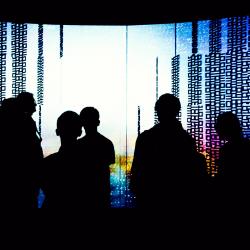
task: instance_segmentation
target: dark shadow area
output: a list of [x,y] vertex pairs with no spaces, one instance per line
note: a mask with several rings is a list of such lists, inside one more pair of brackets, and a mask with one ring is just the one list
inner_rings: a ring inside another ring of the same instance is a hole
[[82,133],[80,119],[78,114],[72,111],[66,111],[58,117],[57,122],[56,134],[60,137],[61,145],[58,152],[50,155],[44,158],[42,171],[41,174],[41,187],[45,194],[45,199],[41,208],[64,209],[84,208],[86,200],[86,193],[88,193],[88,188],[85,181],[86,177],[81,173],[84,173],[84,164],[80,164],[78,160],[77,147],[76,148],[77,139]]
[[1,141],[0,145],[1,151],[1,178],[0,182],[1,202],[1,207],[7,209],[11,208],[18,209],[37,208],[37,198],[39,190],[39,176],[41,161],[43,157],[43,153],[41,145],[41,139],[37,132],[36,124],[31,115],[36,111],[36,104],[32,93],[26,92],[22,92],[15,98],[11,98],[5,99],[2,103],[0,112],[1,128]]
[[93,208],[111,208],[111,199],[110,195],[111,191],[110,186],[110,171],[109,166],[115,162],[115,153],[113,143],[106,137],[99,133],[97,129],[100,123],[100,119],[98,110],[93,107],[86,107],[81,110],[80,115],[82,125],[85,131],[85,136],[78,140],[78,147],[80,159],[81,163],[86,166],[86,171],[87,175],[85,181],[88,183],[89,197],[90,204],[92,204]]
[[103,2],[92,1],[84,3],[84,11],[82,6],[76,3],[61,2],[55,5],[45,2],[37,8],[38,7],[31,4],[25,4],[22,2],[17,2],[13,5],[8,2],[4,2],[1,7],[0,13],[1,21],[24,23],[57,24],[95,25],[126,25],[149,24],[169,23],[180,22],[189,22],[197,20],[204,20],[238,16],[249,15],[249,11],[246,7],[246,2],[234,4],[224,4],[218,5],[217,1],[207,2],[205,7],[196,1],[180,2],[171,2],[157,1],[146,3],[137,3],[130,1],[123,1],[118,4]]
[[227,209],[233,209],[241,213],[249,209],[249,203],[248,199],[250,190],[250,184],[249,180],[250,172],[250,140],[243,137],[243,131],[238,117],[232,112],[228,111],[220,114],[217,118],[215,126],[217,132],[221,140],[224,141],[224,145],[220,149],[218,164],[219,172],[215,178],[214,185],[215,190],[214,193],[215,203]]
[[[111,141],[99,133],[96,128],[100,125],[99,113],[94,107],[86,107],[81,111],[80,115],[72,111],[66,111],[58,118],[57,123],[56,134],[60,136],[61,146],[58,152],[50,155],[44,159],[42,172],[41,187],[45,194],[45,199],[42,208],[50,208],[84,210],[106,209],[111,207],[110,191],[110,173],[109,166],[115,162],[115,154],[113,144]],[[85,130],[86,135],[77,140],[81,134],[82,125]]]
[[[160,211],[154,215],[158,217],[168,214],[179,220],[194,214],[196,219],[200,216],[215,218],[223,211],[236,211],[242,214],[249,208],[248,199],[250,188],[249,180],[250,170],[250,141],[244,137],[241,125],[237,116],[231,112],[222,113],[217,117],[215,128],[220,138],[224,142],[221,148],[218,163],[219,173],[213,178],[207,174],[205,157],[197,151],[195,140],[183,128],[181,123],[177,118],[181,108],[180,99],[169,93],[161,95],[154,105],[159,121],[151,128],[141,133],[137,138],[132,166],[130,187],[136,198],[135,209],[128,208],[112,209],[112,213],[141,218],[148,214],[152,216],[152,211]],[[65,111],[57,119],[56,134],[60,137],[61,145],[59,151],[44,158],[39,134],[32,116],[36,110],[36,104],[32,93],[22,92],[16,97],[8,98],[2,101],[0,109],[0,133],[1,138],[0,149],[2,160],[0,180],[1,204],[2,208],[26,209],[37,208],[37,198],[40,187],[46,196],[42,208],[86,210],[93,214],[96,209],[104,209],[111,208],[110,171],[110,165],[115,163],[115,154],[113,142],[98,132],[100,117],[98,110],[93,107],[84,107],[79,115],[73,111]],[[79,139],[83,127],[86,135]],[[108,216],[109,212],[100,212],[100,215],[104,214]]]
[[137,208],[164,210],[171,212],[178,211],[182,212],[189,211],[204,203],[206,194],[206,183],[207,179],[206,168],[206,161],[204,156],[197,152],[194,139],[184,130],[181,124],[176,117],[177,117],[181,107],[179,99],[171,94],[163,94],[158,100],[155,105],[155,111],[157,112],[159,123],[154,126],[150,129],[145,131],[138,136],[136,143],[131,173],[131,188],[136,195],[137,203]]

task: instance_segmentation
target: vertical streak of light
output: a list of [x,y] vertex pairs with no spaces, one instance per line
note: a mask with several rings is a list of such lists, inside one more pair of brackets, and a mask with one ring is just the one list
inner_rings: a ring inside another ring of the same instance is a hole
[[158,56],[156,59],[156,102],[158,99]]
[[59,43],[60,49],[59,47],[60,55],[59,53],[60,58],[60,62],[59,75],[59,101],[60,107],[62,107],[63,101],[62,102],[63,96],[63,71],[62,66],[63,68],[62,64],[63,58],[63,40],[64,34],[63,29],[63,25],[59,25]]
[[138,106],[138,136],[140,133],[140,106]]
[[126,69],[126,85],[125,89],[126,88],[125,94],[126,96],[125,105],[126,105],[125,109],[126,123],[126,163],[125,161],[126,167],[126,173],[125,179],[126,177],[125,186],[125,205],[127,205],[127,186],[128,182],[127,175],[127,169],[128,149],[127,132],[127,100],[128,92],[127,94],[128,82],[128,27],[126,24],[126,67],[125,65]]
[[42,110],[44,90],[43,84],[44,80],[44,65],[43,46],[43,33],[44,35],[43,28],[43,24],[39,24],[38,27],[38,50],[37,69],[37,103],[39,106],[39,114],[38,129],[39,135],[41,138],[42,130],[41,132],[42,116]]
[[[156,57],[156,102],[158,99],[158,57]],[[156,110],[154,113],[154,124],[157,124],[158,122],[158,116]]]

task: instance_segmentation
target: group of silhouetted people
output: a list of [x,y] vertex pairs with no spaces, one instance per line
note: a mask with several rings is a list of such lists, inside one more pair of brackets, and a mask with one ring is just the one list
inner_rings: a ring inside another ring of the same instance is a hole
[[[93,107],[84,107],[79,114],[71,110],[63,112],[57,119],[56,135],[60,137],[61,144],[59,151],[44,158],[41,143],[41,139],[32,115],[36,110],[36,103],[32,93],[22,92],[16,97],[7,98],[3,100],[0,109],[0,150],[1,154],[0,185],[1,207],[10,208],[38,208],[37,197],[41,188],[46,196],[42,208],[94,209],[111,207],[110,170],[110,165],[115,163],[115,153],[113,143],[107,138],[99,133],[97,129],[100,123],[99,111]],[[246,206],[249,193],[250,144],[249,140],[243,137],[242,129],[236,115],[231,112],[226,112],[219,115],[215,123],[215,128],[221,140],[225,142],[221,148],[218,162],[219,172],[217,176],[213,178],[208,175],[205,156],[197,151],[195,139],[182,127],[181,123],[177,118],[181,108],[180,99],[169,93],[161,95],[154,106],[159,122],[151,128],[139,134],[136,142],[131,171],[130,188],[136,199],[135,207],[139,208],[188,209],[193,209],[194,206],[203,208],[226,204],[233,205]],[[86,134],[81,138],[83,127]]]
[[197,151],[196,147],[196,143],[192,136],[185,131],[177,118],[181,107],[179,99],[173,95],[168,93],[163,95],[156,101],[155,108],[159,123],[139,135],[136,142],[131,172],[131,187],[136,196],[136,206],[140,208],[159,209],[168,209],[172,211],[181,210],[196,211],[200,210],[213,214],[221,213],[221,209],[236,207],[243,209],[247,207],[250,188],[250,140],[244,137],[240,122],[236,115],[232,112],[225,112],[220,114],[216,120],[214,126],[217,133],[224,144],[220,149],[219,158],[215,160],[219,171],[215,178],[208,174],[207,169],[207,165],[205,156]]
[[0,140],[1,163],[0,184],[1,206],[3,208],[37,208],[37,203],[36,198],[38,195],[39,189],[37,185],[38,184],[39,172],[43,157],[43,153],[41,145],[41,139],[38,133],[35,121],[33,120],[32,115],[36,110],[36,103],[31,93],[27,92],[22,92],[15,98],[11,98],[5,99],[2,103],[0,111],[0,118],[1,122],[0,127]]
[[[58,152],[45,157],[43,165],[41,187],[45,194],[45,200],[43,204],[43,208],[64,208],[89,209],[110,208],[110,173],[109,166],[115,162],[115,153],[113,143],[108,139],[99,133],[97,129],[100,123],[98,110],[93,107],[86,107],[81,110],[80,115],[73,111],[66,111],[59,116],[57,123],[56,134],[60,136],[61,146]],[[85,136],[79,139],[82,133],[82,125],[85,130]]]
[[[40,189],[44,192],[45,198],[42,204],[42,208],[90,209],[109,208],[111,203],[110,200],[110,173],[109,166],[115,162],[115,153],[113,143],[96,130],[100,123],[98,110],[93,107],[84,107],[79,115],[73,111],[65,111],[58,117],[57,122],[56,133],[60,138],[61,144],[59,151],[48,156],[44,157],[41,143],[41,139],[35,122],[31,116],[36,110],[36,103],[32,93],[26,92],[22,92],[16,97],[7,98],[2,102],[0,110],[0,150],[1,154],[0,183],[0,203],[2,208],[38,208],[38,197]],[[79,139],[82,133],[82,126],[85,130],[85,136]]]

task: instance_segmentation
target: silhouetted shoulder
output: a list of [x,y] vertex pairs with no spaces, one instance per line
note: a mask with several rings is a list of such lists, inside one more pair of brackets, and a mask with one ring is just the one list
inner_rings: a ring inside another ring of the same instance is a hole
[[182,126],[179,122],[174,123],[176,124],[171,124],[168,126],[163,126],[159,124],[158,124],[149,129],[144,131],[139,135],[137,140],[140,142],[140,141],[144,142],[145,141],[149,143],[149,144],[154,141],[155,143],[160,144],[164,143],[170,146],[172,145],[173,146],[177,143],[182,145],[182,147],[188,146],[187,147],[192,150],[196,150],[196,143],[194,139]]
[[59,163],[59,157],[58,153],[54,153],[45,157],[42,161],[41,171],[42,183],[43,189],[45,184],[44,182],[48,180],[49,176],[54,175],[54,172],[57,172],[56,168],[58,167]]
[[47,156],[43,159],[44,163],[47,163],[52,162],[58,160],[59,156],[58,157],[58,153],[53,153]]
[[133,157],[137,158],[138,154],[141,150],[145,149],[149,146],[151,145],[152,146],[153,141],[155,141],[157,140],[156,135],[158,133],[157,128],[156,130],[154,126],[153,128],[147,129],[149,130],[145,130],[140,134],[139,134],[136,140],[135,151],[135,156]]
[[243,138],[243,139],[233,143],[228,142],[223,145],[220,150],[222,154],[227,154],[225,155],[230,156],[230,153],[232,153],[231,156],[232,157],[236,156],[237,152],[239,154],[245,154],[250,153],[249,151],[250,145],[250,140],[245,138]]
[[101,142],[110,146],[113,147],[113,145],[112,141],[103,135],[99,133],[96,135],[100,138],[99,139]]
[[43,159],[42,170],[43,174],[43,178],[47,179],[48,178],[53,176],[53,178],[56,178],[56,175],[60,175],[64,168],[64,165],[68,162],[64,160],[66,156],[61,154],[60,152],[56,152],[47,156]]
[[158,125],[153,126],[152,128],[145,130],[140,134],[138,135],[137,140],[138,141],[150,140],[151,139],[156,138],[157,134],[160,134],[161,132],[161,131]]
[[248,166],[250,166],[250,140],[245,138],[243,138],[243,139],[233,143],[228,142],[223,145],[220,150],[220,159],[219,163],[222,169],[221,170],[222,173],[231,171],[235,173],[236,175],[235,167],[236,165],[238,170],[239,170],[241,167],[243,172],[247,172],[246,171],[250,172],[250,170]]
[[106,161],[109,164],[115,163],[115,155],[114,146],[111,140],[99,133],[94,134],[96,135],[90,136],[85,136],[79,139],[78,142],[79,147],[83,149],[88,157]]
[[87,136],[81,137],[83,138],[78,139],[79,143],[82,143],[86,141],[94,141],[102,143],[113,144],[112,141],[103,135],[97,132],[95,135]]
[[[248,150],[250,149],[250,139],[244,139],[243,143],[244,147]],[[250,154],[250,151],[248,151],[249,152]]]
[[155,126],[151,128],[143,131],[142,133],[138,135],[138,138],[146,138],[152,136],[156,135],[154,134],[158,132],[158,128],[159,127]]

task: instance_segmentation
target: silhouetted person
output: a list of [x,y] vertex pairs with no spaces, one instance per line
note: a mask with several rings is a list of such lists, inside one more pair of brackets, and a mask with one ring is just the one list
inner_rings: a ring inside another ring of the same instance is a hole
[[18,204],[17,206],[22,207],[37,208],[38,204],[37,198],[39,193],[39,174],[40,170],[41,162],[43,158],[43,151],[41,145],[41,138],[37,130],[36,124],[32,117],[33,114],[36,110],[36,103],[32,93],[26,92],[22,92],[17,95],[16,99],[18,110],[17,121],[16,126],[17,134],[16,132],[15,145],[17,146],[17,150],[13,152],[13,157],[17,157],[17,164],[15,167],[16,173],[17,182],[19,185],[16,196]]
[[17,171],[20,167],[19,159],[17,159],[17,152],[19,148],[16,142],[18,137],[17,128],[18,121],[17,119],[18,111],[16,99],[17,98],[11,97],[3,100],[0,109],[0,153],[1,157],[0,178],[0,208],[13,208],[17,207],[16,196],[18,193],[19,186],[16,180],[18,176],[18,172]]
[[[3,100],[0,107],[0,117],[1,121],[0,123],[1,131],[0,129],[1,136],[1,140],[3,143],[3,139],[7,144],[10,140],[10,136],[14,138],[14,136],[16,129],[16,124],[15,120],[17,119],[18,109],[16,98],[12,97],[11,97]],[[10,145],[13,143],[9,143]],[[4,147],[5,149],[7,148],[5,147]],[[1,145],[3,144],[2,142]]]
[[45,194],[45,199],[42,208],[76,209],[84,207],[85,197],[84,192],[88,192],[86,188],[83,170],[81,171],[80,167],[84,167],[78,163],[78,154],[76,146],[77,138],[82,134],[82,128],[79,115],[73,111],[65,111],[58,117],[57,122],[56,135],[60,137],[61,145],[59,151],[44,158],[43,164],[42,189]]
[[224,112],[218,116],[215,124],[215,128],[221,140],[225,142],[223,146],[221,147],[219,155],[218,168],[218,176],[214,178],[216,178],[217,190],[217,201],[220,202],[220,205],[236,208],[242,208],[247,206],[250,193],[250,184],[249,180],[250,176],[250,142],[248,138],[244,138],[241,127],[240,122],[238,118],[234,113],[230,112]]
[[107,138],[99,133],[97,129],[100,123],[98,110],[93,107],[86,107],[81,110],[80,115],[81,121],[85,131],[85,136],[79,139],[79,146],[80,152],[81,152],[88,157],[81,160],[85,161],[88,174],[89,191],[91,192],[89,199],[90,199],[92,204],[89,205],[95,208],[110,208],[110,170],[109,168],[111,164],[115,163],[115,153],[113,143]]
[[142,208],[150,208],[179,209],[183,210],[194,207],[193,203],[197,204],[200,197],[204,194],[204,190],[200,188],[201,180],[204,176],[206,166],[205,159],[202,154],[197,153],[194,139],[184,130],[181,124],[176,117],[181,109],[180,100],[173,95],[168,93],[160,96],[155,105],[155,111],[157,112],[159,123],[141,133],[138,137],[136,142],[131,172],[131,188],[136,196],[137,207]]

